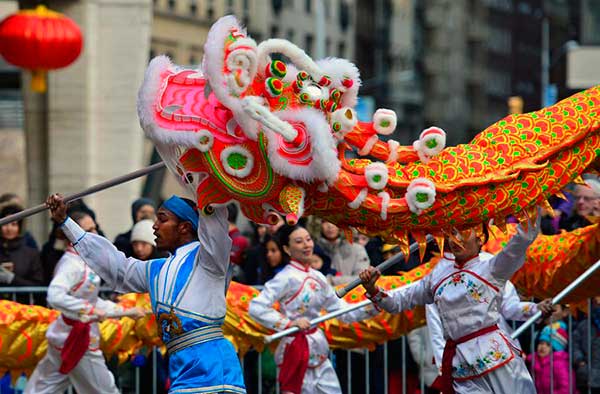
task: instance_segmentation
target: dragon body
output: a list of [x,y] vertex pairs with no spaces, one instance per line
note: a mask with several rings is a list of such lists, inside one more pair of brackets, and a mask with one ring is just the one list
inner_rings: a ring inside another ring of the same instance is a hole
[[[412,146],[403,146],[391,139],[385,141],[381,138],[394,132],[397,118],[392,110],[380,109],[376,111],[371,122],[359,122],[354,111],[360,80],[357,68],[345,59],[328,58],[315,62],[299,48],[285,40],[271,39],[257,45],[243,30],[234,17],[223,17],[212,27],[205,45],[205,55],[201,69],[183,69],[173,65],[166,57],[158,57],[151,62],[139,95],[139,113],[142,127],[172,171],[196,196],[199,207],[208,212],[214,207],[238,200],[246,216],[257,223],[269,223],[282,214],[291,224],[303,215],[315,214],[347,230],[351,228],[392,241],[400,241],[405,249],[409,233],[424,245],[425,233],[441,238],[453,230],[464,230],[493,219],[501,227],[509,214],[525,221],[535,205],[545,205],[548,197],[559,192],[567,183],[579,180],[579,174],[597,166],[600,155],[600,86],[588,89],[547,108],[531,113],[507,116],[484,130],[468,144],[445,148],[445,132],[435,126],[424,130]],[[289,63],[272,59],[272,54],[284,54]]]

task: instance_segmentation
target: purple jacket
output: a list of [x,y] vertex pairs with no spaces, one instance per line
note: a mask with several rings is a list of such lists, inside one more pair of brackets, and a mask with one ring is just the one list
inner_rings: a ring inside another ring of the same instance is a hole
[[[554,378],[553,382],[554,388],[554,394],[569,394],[569,371],[572,376],[572,385],[575,393],[577,393],[575,386],[576,385],[574,371],[570,370],[568,351],[555,351],[553,354],[553,360]],[[535,386],[538,394],[551,394],[550,386],[551,382],[550,371],[550,355],[545,357],[541,358],[536,353],[527,355],[527,360],[531,368],[532,359],[535,355],[535,363],[533,367],[535,379]]]

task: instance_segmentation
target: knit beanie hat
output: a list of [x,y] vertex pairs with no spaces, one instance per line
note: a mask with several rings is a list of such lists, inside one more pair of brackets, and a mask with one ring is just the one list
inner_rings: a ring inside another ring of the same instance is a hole
[[554,351],[563,351],[567,348],[568,338],[567,328],[565,323],[561,321],[552,324],[544,327],[539,337],[539,341],[543,341],[549,343],[552,347]]
[[131,234],[131,242],[140,241],[148,243],[155,247],[156,246],[154,232],[153,227],[154,221],[146,219],[140,221],[133,226]]

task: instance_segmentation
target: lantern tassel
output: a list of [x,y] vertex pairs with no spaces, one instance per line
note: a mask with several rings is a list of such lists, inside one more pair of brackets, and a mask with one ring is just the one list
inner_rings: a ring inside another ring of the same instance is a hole
[[32,70],[32,77],[30,85],[31,89],[35,92],[40,93],[44,93],[47,91],[46,76],[46,71],[42,70]]

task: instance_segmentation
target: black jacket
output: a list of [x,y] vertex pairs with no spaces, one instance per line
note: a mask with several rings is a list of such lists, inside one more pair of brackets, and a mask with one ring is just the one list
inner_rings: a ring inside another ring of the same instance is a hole
[[10,286],[39,286],[43,285],[44,279],[44,274],[38,251],[26,245],[23,237],[8,241],[0,238],[0,263],[5,262],[14,262],[14,272],[15,276]]

